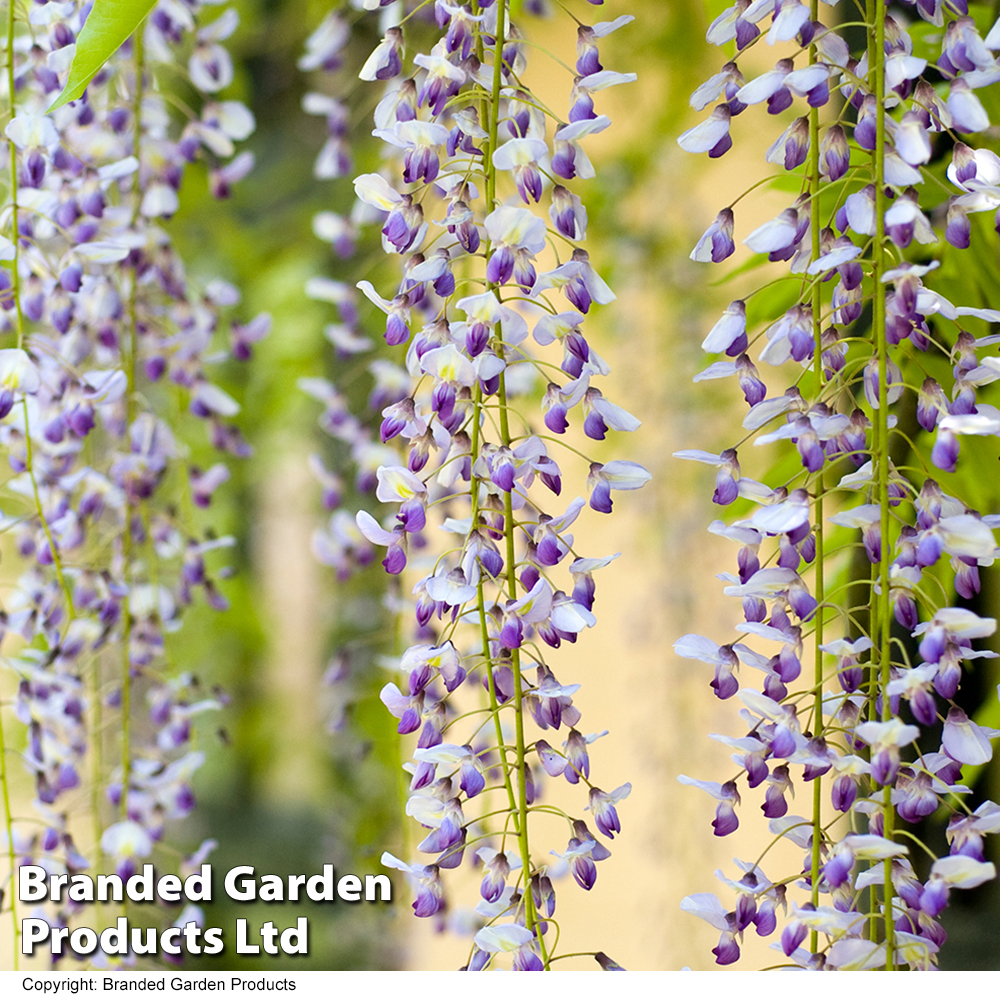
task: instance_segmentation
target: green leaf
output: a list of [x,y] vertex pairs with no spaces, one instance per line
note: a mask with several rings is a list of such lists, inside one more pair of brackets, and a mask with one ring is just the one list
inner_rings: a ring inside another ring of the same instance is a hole
[[76,49],[65,88],[55,102],[48,110],[52,111],[80,97],[89,83],[107,61],[139,26],[155,4],[157,0],[96,0],[76,43]]

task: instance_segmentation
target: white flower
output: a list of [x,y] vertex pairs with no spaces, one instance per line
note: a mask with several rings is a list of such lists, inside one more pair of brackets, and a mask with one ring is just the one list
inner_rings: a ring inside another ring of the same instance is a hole
[[956,888],[964,889],[973,888],[997,877],[995,866],[990,862],[982,862],[964,855],[952,855],[936,860],[931,869],[931,878],[935,877]]
[[754,230],[743,242],[752,250],[757,253],[768,253],[788,247],[792,244],[797,230],[798,222],[797,212],[793,209],[787,209],[778,216]]
[[475,935],[475,943],[483,951],[492,953],[503,952],[514,952],[528,944],[534,939],[534,934],[522,925],[510,923],[511,924],[494,924],[483,928]]
[[718,105],[706,120],[681,134],[677,139],[678,145],[687,152],[696,153],[705,153],[711,151],[729,132],[730,126],[731,112],[728,105]]
[[501,244],[506,246],[526,249],[533,254],[541,252],[545,247],[547,231],[544,221],[529,211],[519,207],[505,206],[491,212],[486,218],[484,224],[489,239],[495,244]]
[[39,148],[52,150],[59,144],[60,138],[52,119],[45,115],[37,115],[25,114],[14,117],[3,132],[15,145],[20,150]]
[[133,820],[125,820],[112,825],[105,830],[101,839],[101,848],[104,854],[116,859],[133,858],[146,858],[152,853],[153,839],[146,829]]
[[37,392],[41,383],[40,375],[37,368],[25,351],[17,348],[0,349],[0,385],[10,390],[27,394],[33,394]]
[[398,466],[389,467],[380,465],[377,471],[378,485],[376,491],[377,498],[383,502],[396,502],[400,503],[408,501],[420,494],[426,493],[426,486],[418,477],[406,468]]
[[898,718],[893,718],[885,722],[870,721],[859,724],[856,729],[857,735],[875,749],[888,746],[902,747],[911,743],[921,735],[919,727],[905,724]]

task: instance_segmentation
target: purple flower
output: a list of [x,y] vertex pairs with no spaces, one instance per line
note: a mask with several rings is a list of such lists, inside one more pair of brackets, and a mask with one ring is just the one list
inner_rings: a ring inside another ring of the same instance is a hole
[[843,127],[839,125],[833,125],[827,130],[821,143],[820,152],[820,159],[821,171],[828,177],[831,182],[841,179],[846,173],[850,165],[850,150]]
[[369,57],[359,74],[361,79],[369,81],[390,79],[398,75],[402,70],[401,52],[403,44],[403,35],[401,30],[397,28],[390,28],[386,33],[383,39]]
[[729,132],[732,112],[728,104],[720,104],[712,112],[708,119],[683,133],[677,139],[678,145],[687,152],[698,153],[707,152],[712,159],[721,156],[733,145]]
[[793,170],[805,162],[808,155],[810,142],[809,135],[809,120],[805,117],[800,117],[795,120],[767,151],[765,158],[768,162],[783,165],[785,170]]
[[694,261],[719,263],[735,253],[735,243],[733,238],[734,222],[732,209],[726,208],[721,210],[713,223],[700,239],[691,253],[690,258]]
[[384,852],[381,859],[383,865],[406,873],[416,894],[412,906],[417,917],[433,917],[443,906],[443,888],[437,866],[408,865],[387,852]]
[[719,801],[712,825],[716,836],[726,836],[738,829],[739,823],[735,810],[735,806],[740,804],[740,797],[734,781],[730,781],[723,784],[701,781],[680,774],[677,780],[683,784],[700,788]]
[[634,462],[616,460],[605,464],[591,463],[588,480],[591,490],[590,507],[604,513],[611,513],[612,503],[610,494],[612,490],[632,490],[639,489],[653,477],[641,466]]
[[607,836],[613,839],[615,833],[620,832],[621,828],[615,804],[628,796],[631,791],[631,783],[626,783],[610,793],[606,793],[595,787],[590,788],[589,807],[592,812],[599,830]]
[[507,855],[488,848],[482,848],[477,852],[479,857],[484,863],[484,877],[481,884],[480,893],[487,902],[494,903],[502,896],[512,866]]

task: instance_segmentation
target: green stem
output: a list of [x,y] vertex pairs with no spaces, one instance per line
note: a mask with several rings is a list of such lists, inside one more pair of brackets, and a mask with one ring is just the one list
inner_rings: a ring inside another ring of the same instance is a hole
[[[483,582],[481,575],[477,585],[477,605],[484,659],[486,666],[490,712],[493,720],[503,778],[504,788],[507,794],[509,814],[515,821],[515,835],[519,835],[519,827],[516,822],[519,813],[511,775],[510,765],[507,757],[493,670],[494,664],[490,652],[490,644]],[[474,462],[479,452],[482,431],[481,426],[484,409],[483,403],[482,386],[477,382],[474,395],[474,415],[471,432],[471,454]],[[480,479],[473,473],[470,478],[471,508],[472,514],[471,523],[474,530],[479,526],[479,507]],[[491,117],[488,103],[484,98],[480,108],[480,121],[489,121]],[[483,39],[479,35],[476,45],[478,58],[482,61],[484,53]],[[475,14],[479,13],[478,0],[474,7]],[[489,244],[487,240],[487,257]]]
[[[16,863],[9,786],[6,764],[6,742],[3,727],[3,712],[0,708],[0,783],[3,799],[5,827],[8,843],[8,857],[10,868],[10,887],[11,913],[13,925],[13,958],[14,972],[19,970],[19,926],[16,909],[16,899],[17,895],[15,883]],[[12,211],[12,240],[15,250],[11,269],[12,275],[12,288],[16,311],[17,333],[17,346],[21,349],[23,341],[23,319],[20,300],[19,255],[18,185],[16,147],[13,142],[9,141],[9,158]],[[8,0],[7,36],[6,41],[7,65],[7,79],[11,116],[14,110],[15,78],[14,53],[15,31],[14,0]]]
[[[823,477],[821,472],[816,482],[814,528],[816,540],[815,575],[815,597],[818,603],[813,640],[814,648],[814,692],[812,732],[815,738],[820,738],[823,730],[823,654],[820,648],[823,642],[825,590],[824,513]],[[811,251],[813,261],[821,255],[819,218],[820,164],[820,133],[819,110],[812,107],[809,118],[810,138]],[[821,864],[822,823],[821,817],[822,791],[821,776],[813,780],[813,828],[811,862],[811,903],[818,907]],[[822,359],[821,292],[819,283],[813,283],[811,291],[811,305],[814,345],[815,398],[820,400],[824,389],[824,375]],[[810,946],[813,953],[818,951],[818,931],[812,930],[810,938]],[[813,43],[809,48],[809,65],[817,62],[817,47]],[[810,16],[814,22],[818,19],[818,0],[812,0]]]
[[[24,334],[24,321],[20,295],[19,256],[20,249],[19,212],[18,200],[19,186],[16,147],[12,140],[8,140],[9,144],[9,178],[11,197],[11,215],[12,237],[15,255],[11,265],[12,294],[15,308],[17,339],[17,348],[22,349]],[[14,97],[16,89],[14,52],[15,32],[15,0],[8,0],[7,39],[7,78],[11,117],[14,117]]]
[[67,625],[75,616],[75,610],[71,592],[67,583],[60,555],[43,509],[40,492],[34,471],[33,456],[27,399],[22,400],[23,417],[25,428],[25,454],[26,468],[32,488],[36,511],[46,538],[59,584],[67,605],[68,620]]
[[[886,194],[884,169],[886,144],[885,79],[885,7],[876,0],[868,0],[870,85],[875,95],[877,108],[876,147],[873,156],[873,168],[876,197],[876,229],[873,246],[872,267],[873,295],[872,334],[877,353],[879,382],[879,406],[876,418],[878,453],[876,480],[878,501],[881,513],[881,556],[878,568],[880,592],[872,603],[879,630],[879,687],[882,693],[882,722],[891,718],[890,700],[885,692],[890,679],[891,653],[891,607],[889,589],[891,553],[890,538],[888,400],[888,344],[886,334],[886,290],[882,278],[886,270],[885,231]],[[886,971],[894,969],[895,936],[892,915],[893,890],[890,859],[886,859],[884,866],[883,918],[886,950]],[[891,787],[883,789],[883,836],[892,839],[894,826],[894,812],[891,802]]]
[[[103,832],[102,813],[102,796],[101,789],[104,776],[103,717],[101,695],[101,682],[99,658],[95,658],[88,682],[91,702],[90,709],[90,730],[91,776],[90,803],[92,834],[94,839],[95,871],[99,873],[105,872],[105,857],[101,844]],[[105,904],[98,902],[94,903],[97,922],[101,923],[100,916],[104,910]]]
[[[125,594],[122,604],[123,627],[121,676],[122,694],[121,710],[122,714],[121,755],[122,774],[121,817],[127,820],[131,763],[131,665],[130,656],[131,634],[131,593],[133,585],[132,565],[133,549],[132,524],[133,508],[126,497],[122,542],[123,570]],[[127,383],[126,398],[127,434],[136,418],[136,359],[138,342],[138,270],[133,268],[129,297],[129,316],[128,345],[124,358]],[[132,98],[133,128],[133,156],[141,163],[143,73],[144,69],[143,25],[139,25],[133,37],[135,75]],[[141,169],[134,173],[132,192],[132,226],[137,223],[141,198]]]
[[14,972],[19,970],[19,941],[20,931],[17,916],[16,859],[13,835],[13,824],[6,761],[6,744],[3,723],[3,710],[0,708],[0,788],[2,792],[5,827],[8,844],[7,852],[10,869],[10,901],[13,926],[13,956]]
[[[524,726],[524,687],[519,650],[510,651],[514,685],[513,708],[515,718],[515,741],[517,788],[517,820],[516,829],[523,874],[522,890],[525,909],[525,925],[536,937],[544,967],[549,970],[550,964],[535,907],[531,885],[532,870],[528,833],[527,772]],[[488,127],[489,139],[484,150],[484,165],[486,173],[486,212],[492,211],[496,198],[496,171],[492,164],[492,154],[499,144],[500,101],[503,77],[503,51],[506,35],[509,0],[497,0],[497,36],[495,40],[492,87],[490,98]],[[511,601],[517,600],[516,559],[512,502],[511,493],[506,493],[504,503],[504,531],[506,543],[506,580],[508,595]],[[498,388],[500,434],[503,445],[509,447],[512,440],[509,424],[505,378],[502,371]],[[489,283],[489,290],[501,301],[501,288],[495,283]],[[488,261],[491,249],[488,242],[484,251]],[[497,335],[502,340],[502,333],[498,326]]]
[[[491,653],[483,582],[481,574],[477,586],[477,605],[484,659],[486,663],[490,709],[494,724],[500,762],[511,815],[518,815],[518,808],[510,773],[510,768],[506,753],[495,683]],[[480,413],[482,405],[482,386],[477,384],[474,397],[475,417],[473,422],[471,451],[473,456],[478,454],[481,430],[480,425]],[[472,474],[471,483],[472,526],[474,530],[478,528],[479,518],[479,501],[480,479]]]

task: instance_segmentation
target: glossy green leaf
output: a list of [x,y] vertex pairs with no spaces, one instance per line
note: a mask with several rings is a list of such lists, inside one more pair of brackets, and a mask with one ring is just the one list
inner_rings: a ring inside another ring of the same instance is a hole
[[66,86],[53,105],[49,108],[50,112],[80,97],[92,79],[107,61],[139,26],[155,4],[157,0],[96,0],[76,43],[76,49]]

